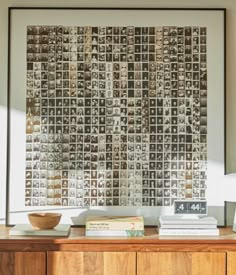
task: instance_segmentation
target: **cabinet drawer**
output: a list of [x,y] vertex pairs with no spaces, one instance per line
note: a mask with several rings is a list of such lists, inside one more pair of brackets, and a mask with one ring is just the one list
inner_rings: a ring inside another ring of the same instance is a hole
[[189,252],[139,252],[137,256],[137,275],[226,275],[226,253],[216,253],[206,252],[208,253],[196,252],[193,253]]

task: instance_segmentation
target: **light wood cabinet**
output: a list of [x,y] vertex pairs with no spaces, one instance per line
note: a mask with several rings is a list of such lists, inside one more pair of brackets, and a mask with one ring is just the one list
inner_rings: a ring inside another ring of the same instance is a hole
[[0,275],[41,275],[45,274],[46,264],[46,256],[44,252],[0,252]]
[[71,228],[70,236],[64,238],[60,237],[31,237],[9,236],[9,228],[0,225],[0,275],[62,275],[66,274],[71,275],[236,275],[236,233],[232,233],[232,228],[221,228],[219,237],[194,237],[185,238],[177,237],[160,239],[155,228],[146,228],[144,237],[95,238],[85,237],[84,228]]
[[48,252],[47,271],[47,275],[63,275],[65,274],[78,275],[136,275],[136,252],[72,252]]
[[201,275],[225,275],[226,267],[226,253],[213,253],[209,252],[205,253],[201,252],[193,252],[195,253],[187,252],[155,252],[151,253],[145,252],[138,252],[137,261],[137,275]]
[[227,255],[227,275],[235,275],[236,273],[236,252],[228,252]]

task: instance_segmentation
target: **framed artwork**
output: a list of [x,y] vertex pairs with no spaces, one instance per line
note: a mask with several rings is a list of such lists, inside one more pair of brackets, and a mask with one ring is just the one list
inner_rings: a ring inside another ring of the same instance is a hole
[[218,196],[218,183],[225,171],[225,9],[173,9],[83,8],[9,8],[9,56],[8,79],[9,112],[8,127],[7,224],[23,223],[26,219],[26,213],[34,211],[57,211],[63,214],[62,221],[82,225],[87,214],[128,215],[144,215],[146,225],[156,224],[158,215],[172,211],[174,200],[207,200],[208,206],[224,206],[224,200]]

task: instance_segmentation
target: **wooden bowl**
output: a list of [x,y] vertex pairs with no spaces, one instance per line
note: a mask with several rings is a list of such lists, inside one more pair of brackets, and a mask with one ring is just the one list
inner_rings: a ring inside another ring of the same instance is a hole
[[29,221],[32,226],[37,229],[52,229],[59,224],[62,214],[58,213],[29,213],[28,216]]

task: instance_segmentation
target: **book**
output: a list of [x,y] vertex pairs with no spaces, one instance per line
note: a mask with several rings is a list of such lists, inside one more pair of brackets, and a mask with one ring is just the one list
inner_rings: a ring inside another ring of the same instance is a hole
[[213,217],[208,216],[206,217],[201,217],[197,216],[193,217],[193,216],[190,217],[174,215],[169,215],[171,216],[160,216],[159,221],[159,223],[161,226],[166,225],[204,225],[213,225],[217,226],[217,220]]
[[159,235],[162,236],[218,236],[219,234],[219,230],[218,228],[212,229],[165,229],[159,228]]
[[70,231],[70,227],[72,227],[68,224],[60,224],[55,227],[56,228],[50,229],[37,229],[33,228],[30,224],[18,224],[16,225],[10,229],[9,234],[9,235],[28,236],[68,236]]
[[95,237],[103,236],[104,237],[116,236],[127,237],[139,237],[144,236],[144,230],[86,230],[86,236]]
[[163,229],[169,229],[167,228],[172,229],[213,229],[217,228],[217,225],[213,224],[159,224],[159,227]]
[[106,231],[112,230],[119,231],[134,230],[138,230],[143,231],[144,229],[144,221],[142,216],[88,216],[86,222],[86,230],[98,230],[103,231],[108,230]]

